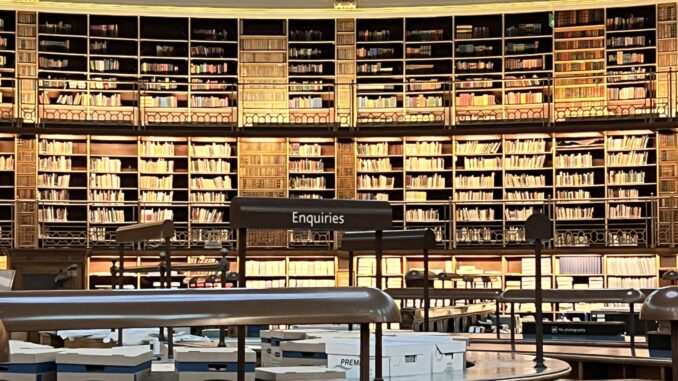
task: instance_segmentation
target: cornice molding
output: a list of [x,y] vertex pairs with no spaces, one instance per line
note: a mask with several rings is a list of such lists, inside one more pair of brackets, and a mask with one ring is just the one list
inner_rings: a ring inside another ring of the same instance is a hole
[[[455,0],[450,1],[434,0],[393,0],[360,0],[357,8],[345,10],[334,9],[333,0],[314,0],[312,7],[307,0],[259,0],[246,2],[206,0],[194,0],[186,7],[184,0],[166,0],[159,6],[155,0],[72,0],[68,1],[14,0],[0,0],[0,6],[6,9],[33,11],[82,13],[97,14],[210,17],[222,17],[261,18],[265,17],[286,18],[324,18],[361,17],[365,18],[388,17],[425,17],[449,15],[473,15],[507,13],[516,13],[555,10],[580,9],[611,6],[608,0],[533,0],[518,1],[482,0]],[[614,3],[615,7],[646,5],[655,5],[657,1],[641,0],[619,0]]]

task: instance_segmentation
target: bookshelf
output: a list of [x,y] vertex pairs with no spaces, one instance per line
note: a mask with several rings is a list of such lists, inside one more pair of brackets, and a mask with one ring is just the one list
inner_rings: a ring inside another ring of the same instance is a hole
[[240,20],[240,34],[239,53],[240,71],[239,76],[241,85],[240,90],[241,102],[240,119],[242,124],[248,126],[264,123],[286,123],[289,119],[288,70],[288,60],[287,22],[283,20]]
[[20,97],[21,105],[17,116],[22,118],[27,122],[36,122],[38,119],[37,101],[38,97],[37,81],[33,80],[38,77],[38,67],[37,36],[38,32],[37,17],[37,13],[33,12],[16,12],[16,71],[17,77],[25,79],[19,81]]
[[656,6],[649,6],[622,8],[608,8],[606,14],[606,62],[608,78],[607,91],[608,112],[612,115],[646,112],[651,106],[647,98],[654,97],[656,89],[654,79],[645,75],[656,72],[657,58]]
[[[292,198],[313,199],[335,199],[337,194],[336,163],[336,147],[334,139],[290,138],[288,142],[288,197]],[[314,246],[331,247],[333,242],[332,231],[307,231],[291,230],[289,234],[289,244],[292,248],[296,246],[303,247]]]
[[408,138],[404,140],[404,157],[405,225],[405,229],[429,228],[433,230],[436,236],[436,240],[442,245],[446,245],[451,241],[448,232],[449,219],[449,202],[452,186],[453,160],[453,145],[449,138],[421,137],[423,138]]
[[389,138],[373,139],[367,138],[356,141],[356,198],[360,200],[372,200],[389,201],[393,208],[393,224],[396,229],[403,227],[405,218],[403,209],[404,191],[404,181],[403,172],[404,168],[403,143],[401,139],[395,138]]
[[88,163],[89,167],[87,196],[88,204],[88,240],[92,246],[107,246],[115,243],[115,230],[122,225],[139,222],[139,217],[136,203],[139,199],[138,146],[138,139],[133,137],[113,136],[91,136],[89,142]]
[[189,146],[187,138],[143,137],[139,140],[138,149],[138,160],[139,222],[155,222],[167,219],[173,219],[175,223],[176,234],[173,240],[185,244],[189,227],[190,213],[188,202],[189,198]]
[[[285,138],[240,138],[239,143],[239,157],[238,166],[239,195],[258,197],[287,197],[288,175],[288,144]],[[287,247],[287,232],[279,230],[249,229],[247,238],[248,246],[259,247]]]
[[88,216],[87,199],[88,181],[87,160],[88,142],[86,136],[70,136],[49,135],[40,137],[38,141],[37,170],[38,216],[39,240],[55,241],[60,240],[70,241],[69,234],[73,234],[81,240],[73,239],[76,242],[84,242],[82,235],[86,234]]
[[453,175],[453,182],[454,196],[452,228],[454,236],[455,247],[485,243],[497,243],[502,241],[502,205],[494,200],[502,200],[502,136],[490,134],[479,136],[461,136],[454,140],[454,156],[455,163]]
[[403,86],[404,78],[404,19],[400,18],[390,19],[360,19],[356,21],[356,74],[357,122],[365,124],[389,122],[397,122],[404,119],[404,90]]
[[[658,133],[657,137],[659,177],[658,182],[658,196],[669,196],[678,191],[678,142],[675,135],[670,133]],[[676,214],[671,210],[677,206],[675,201],[671,198],[660,201],[658,208],[657,228],[660,242],[670,242],[670,240],[677,236],[678,228]]]
[[290,119],[291,123],[308,124],[324,124],[333,123],[335,116],[335,94],[334,87],[336,72],[335,20],[304,20],[290,19],[288,23],[288,76],[290,84],[289,93],[289,101]]
[[525,14],[508,14],[504,16],[504,45],[503,50],[505,67],[504,72],[504,93],[506,118],[518,120],[529,118],[546,118],[549,112],[544,103],[550,101],[552,96],[547,77],[553,76],[554,62],[554,49],[553,12],[541,12]]
[[[39,116],[30,104],[38,99],[43,120],[89,121],[98,123],[148,125],[160,123],[252,126],[256,124],[346,125],[395,123],[449,125],[473,122],[566,120],[572,118],[620,117],[640,118],[654,111],[665,117],[669,110],[668,71],[677,69],[675,4],[519,13],[423,17],[416,14],[403,18],[257,19],[141,16],[43,12],[39,13],[2,11],[0,19],[7,19],[0,31],[0,72],[8,79],[0,82],[0,109],[10,114],[15,95],[11,81],[20,77],[27,122]],[[27,79],[40,77],[38,84]]]
[[13,201],[15,200],[15,171],[17,167],[16,158],[16,143],[13,135],[0,135],[0,202],[3,206],[0,211],[0,247],[12,247],[13,240],[14,236],[13,231],[13,222],[15,218]]
[[355,19],[336,19],[336,65],[335,91],[336,113],[335,120],[339,125],[344,126],[352,125],[354,122],[356,102],[354,95],[354,87],[356,71],[356,23]]
[[17,26],[16,13],[9,11],[0,11],[0,76],[3,78],[0,81],[0,113],[6,118],[15,118],[15,114],[13,106],[15,104],[16,92],[16,84],[10,78],[16,76],[17,46],[16,42],[17,40],[16,34]]
[[657,4],[657,7],[657,73],[657,97],[659,102],[663,102],[667,104],[671,102],[669,98],[673,89],[670,89],[669,76],[666,72],[674,71],[678,64],[678,32],[678,28],[676,10],[676,4],[671,3]]
[[[190,101],[187,91],[190,70],[189,57],[189,21],[185,18],[141,17],[139,32],[139,78],[143,83],[140,89],[140,106],[143,110],[144,124],[149,124],[167,122],[168,117],[163,115],[173,109],[182,108],[188,108]],[[188,122],[186,113],[172,113],[168,120],[175,123]]]
[[234,244],[235,237],[229,226],[229,214],[230,200],[238,194],[238,159],[237,140],[229,138],[219,138],[195,137],[190,139],[189,146],[189,178],[190,230],[189,234],[192,246],[207,245],[211,243],[226,244]]
[[406,120],[411,122],[442,123],[450,123],[449,115],[445,111],[445,107],[449,108],[453,103],[449,86],[440,82],[448,82],[453,73],[453,52],[454,46],[452,28],[453,23],[451,17],[437,17],[435,18],[406,18],[405,23],[405,80],[407,84],[405,90],[405,102]]
[[455,114],[458,121],[463,122],[484,121],[502,119],[503,111],[503,87],[502,79],[504,68],[504,60],[502,34],[503,18],[499,15],[485,15],[483,16],[457,16],[454,21],[455,41],[454,63],[455,97]]
[[525,242],[524,222],[529,215],[540,212],[548,213],[547,206],[544,202],[553,198],[553,141],[551,136],[543,134],[526,134],[504,136],[503,157],[504,198],[507,202],[504,209],[505,229],[505,235],[504,240],[506,244],[521,244]]
[[208,123],[213,124],[234,123],[237,118],[236,109],[238,102],[236,82],[238,78],[238,22],[234,19],[208,19],[190,18],[189,60],[190,72],[190,111],[191,121],[195,123]]
[[555,116],[556,120],[574,117],[592,117],[604,115],[606,81],[604,76],[606,72],[605,41],[605,26],[604,9],[583,9],[585,10],[556,11],[554,17],[554,54]]
[[[41,117],[57,119],[66,119],[73,114],[78,114],[70,110],[68,106],[88,106],[90,102],[87,83],[89,62],[87,57],[88,49],[88,15],[42,13],[38,15],[38,32],[37,36],[38,54],[38,76],[40,80],[40,105],[55,105],[41,108]],[[78,120],[82,116],[73,116]]]

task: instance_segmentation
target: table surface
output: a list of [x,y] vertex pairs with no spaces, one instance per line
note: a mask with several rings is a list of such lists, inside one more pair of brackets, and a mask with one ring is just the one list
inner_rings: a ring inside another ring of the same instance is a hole
[[[533,360],[534,356],[521,354],[469,351],[466,355],[467,360],[476,364],[463,371],[442,373],[425,376],[386,377],[383,381],[513,381],[521,380],[528,381],[557,380],[568,376],[571,370],[570,366],[566,362],[550,358],[546,359],[546,370],[535,370]],[[348,381],[356,381],[354,378]]]

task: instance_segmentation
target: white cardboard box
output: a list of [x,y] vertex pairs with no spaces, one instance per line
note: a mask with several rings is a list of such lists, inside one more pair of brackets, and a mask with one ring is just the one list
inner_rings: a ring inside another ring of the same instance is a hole
[[311,328],[311,329],[278,330],[262,330],[260,336],[262,340],[261,359],[262,366],[276,366],[280,365],[282,358],[282,352],[280,349],[280,343],[285,341],[306,339],[308,333],[328,332],[328,330]]
[[[431,371],[431,359],[432,353],[430,345],[384,339],[383,344],[382,368],[384,377],[408,376],[413,375],[429,375]],[[348,378],[358,378],[360,365],[360,345],[359,340],[329,340],[326,346],[328,357],[328,369],[345,370]],[[374,340],[370,341],[370,375],[374,377]]]
[[282,355],[281,366],[326,366],[327,364],[326,343],[328,339],[311,339],[282,342],[280,347],[281,349]]
[[[179,381],[204,381],[208,380],[237,381],[237,348],[195,348],[177,347],[175,350],[175,363]],[[246,381],[254,381],[254,368],[256,361],[256,353],[250,349],[246,349],[245,354],[245,361],[250,364],[251,370],[246,373],[245,377]],[[181,370],[187,366],[195,370]]]
[[[47,346],[17,341],[10,341],[10,359],[9,363],[1,365],[3,370],[0,370],[0,381],[56,381],[55,355],[60,350]],[[28,372],[17,373],[15,368],[10,374],[10,369],[12,365],[31,366],[36,366],[34,370],[25,369]]]
[[[131,346],[127,347],[118,347],[103,349],[82,348],[66,350],[56,354],[57,372],[57,381],[145,381],[150,378],[151,364],[153,353],[147,346]],[[123,367],[129,369],[123,371],[118,367]]]
[[256,371],[256,379],[266,381],[303,381],[308,380],[312,381],[319,380],[345,380],[346,376],[345,371],[329,369],[324,367],[312,366],[303,366],[299,367],[268,367],[258,368]]
[[431,354],[431,373],[442,373],[451,370],[464,370],[466,363],[465,358],[465,354],[469,339],[460,337],[454,337],[448,334],[438,335],[439,334],[421,333],[413,332],[414,334],[408,333],[385,337],[385,340],[395,340],[417,344],[424,344],[430,346]]

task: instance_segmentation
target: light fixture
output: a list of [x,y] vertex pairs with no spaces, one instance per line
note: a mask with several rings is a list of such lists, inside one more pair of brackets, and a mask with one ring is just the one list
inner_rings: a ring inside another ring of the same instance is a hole
[[347,10],[356,9],[358,0],[333,0],[334,8],[340,10]]

